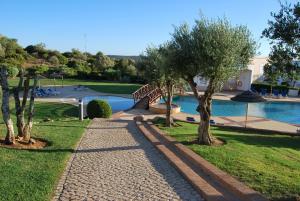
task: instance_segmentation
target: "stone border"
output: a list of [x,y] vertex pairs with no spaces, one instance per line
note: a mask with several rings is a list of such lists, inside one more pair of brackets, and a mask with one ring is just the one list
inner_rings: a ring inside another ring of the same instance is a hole
[[70,157],[67,162],[62,174],[60,176],[58,182],[56,182],[56,185],[55,190],[52,195],[53,195],[51,200],[54,201],[60,200],[59,199],[60,197],[64,187],[65,182],[67,178],[67,176],[70,171],[72,164],[72,163],[76,156],[77,149],[81,143],[83,138],[85,135],[87,130],[91,124],[93,120],[92,119],[85,129],[80,139],[76,144],[74,148],[74,152],[72,152]]
[[117,112],[112,114],[111,118],[113,119],[117,119],[121,117],[121,116],[125,111],[122,110],[122,111]]
[[142,122],[136,120],[136,124],[139,129],[144,135],[152,144],[154,147],[158,149],[175,168],[194,188],[205,200],[210,201],[228,201],[230,200],[224,198],[223,194],[221,193],[209,184],[206,180],[201,177],[186,164],[175,154],[166,146],[162,143],[153,135],[145,127]]
[[[185,170],[180,163],[176,163],[178,160],[178,156],[174,155],[175,154],[185,158],[193,164],[197,168],[216,181],[225,189],[235,195],[238,199],[242,200],[251,201],[267,201],[267,199],[258,192],[252,189],[223,171],[218,168],[182,144],[178,142],[172,137],[168,136],[157,127],[149,122],[143,122],[142,116],[135,119],[137,126],[153,145],[159,149],[159,151],[164,152],[157,147],[157,139],[156,141],[148,137],[150,133],[147,132],[153,133],[155,130],[155,134],[151,135],[155,136],[156,133],[159,137],[159,138],[164,139],[160,143],[166,146],[171,148],[172,150],[176,150],[177,153],[173,152],[173,153],[163,153],[167,158],[186,178],[202,195],[206,200],[214,200],[210,199],[213,192],[209,188],[203,189],[204,186],[195,181],[195,176],[192,171],[186,172],[182,172]],[[147,125],[153,130],[152,132],[144,126],[140,127],[144,124]],[[187,164],[182,164],[187,166]]]
[[[167,110],[166,108],[166,104],[164,103],[155,103],[157,104],[153,104],[149,105],[149,111],[155,114],[166,114]],[[171,105],[175,107],[171,109],[171,114],[175,114],[180,113],[181,109],[182,108],[178,105],[174,104]],[[165,106],[160,107],[158,106],[163,105]]]

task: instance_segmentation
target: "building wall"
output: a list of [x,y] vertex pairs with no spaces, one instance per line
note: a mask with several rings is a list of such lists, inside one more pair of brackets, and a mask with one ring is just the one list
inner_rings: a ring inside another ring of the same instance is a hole
[[[259,80],[263,80],[263,68],[266,63],[267,65],[267,61],[268,57],[254,57],[250,62],[249,66],[248,64],[248,69],[241,71],[240,75],[236,78],[231,78],[233,79],[228,80],[228,82],[224,84],[223,89],[224,90],[241,90],[243,91],[250,90],[251,86],[251,84],[255,81]],[[206,90],[207,85],[207,81],[198,76],[197,75],[194,79],[195,83],[197,83],[197,86],[198,90],[202,91]]]
[[253,71],[248,69],[243,71],[242,71],[239,76],[237,80],[237,85],[236,90],[245,91],[250,90],[251,88],[252,81],[253,75],[252,76]]
[[263,80],[263,69],[264,65],[268,63],[268,57],[255,57],[250,61],[252,62],[248,65],[248,69],[252,71],[252,82],[259,80]]

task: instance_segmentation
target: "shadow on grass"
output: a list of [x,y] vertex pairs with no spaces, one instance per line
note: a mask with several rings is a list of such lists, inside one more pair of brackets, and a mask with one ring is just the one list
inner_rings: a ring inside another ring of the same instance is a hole
[[136,90],[140,88],[140,85],[132,84],[121,84],[111,83],[107,83],[104,85],[84,85],[87,87],[91,89],[99,92],[115,94],[131,94],[136,91]]
[[65,152],[74,153],[75,151],[75,149],[67,148],[46,148],[42,149],[22,149],[30,152],[34,152],[49,153],[57,153],[61,152],[59,153]]
[[271,200],[273,201],[299,201],[300,199],[299,197],[288,197],[286,198],[275,198]]
[[268,147],[287,148],[291,148],[296,150],[300,150],[300,137],[298,136],[293,136],[295,137],[284,135],[277,135],[268,133],[267,136],[265,133],[250,131],[239,129],[217,128],[216,127],[213,131],[213,135],[214,134],[221,137],[227,141],[235,141],[248,145],[252,145],[262,147]]
[[69,108],[65,110],[64,110],[62,114],[64,115],[62,116],[73,117],[78,117],[79,110],[78,107],[74,107],[76,106]]
[[[231,130],[229,130],[225,131],[230,133],[224,133],[225,130],[221,129],[218,129],[216,133],[216,129],[212,132],[214,136],[223,141],[227,143],[235,142],[247,145],[249,145],[261,147],[268,147],[285,148],[289,148],[297,150],[300,150],[300,137],[294,137],[282,135],[267,135],[254,133],[252,132],[236,133]],[[178,139],[179,138],[183,138],[180,142],[185,145],[191,145],[196,144],[195,141],[197,138],[197,134],[172,134],[171,136]]]
[[68,125],[64,125],[50,124],[52,125],[46,124],[39,124],[36,126],[41,127],[60,127],[65,128],[63,127],[70,128],[88,128],[86,126],[82,126]]
[[[251,145],[261,147],[289,148],[297,150],[300,150],[300,137],[298,136],[281,135],[272,133],[272,131],[259,131],[249,130],[242,128],[236,128],[216,127],[212,127],[212,134],[219,139],[228,143],[231,141],[235,141],[239,143],[247,145]],[[195,144],[194,142],[197,138],[197,133],[191,134],[179,133],[181,134],[172,134],[171,136],[178,139],[182,144],[186,145],[190,145]],[[164,119],[160,118],[155,121],[155,124],[163,125]],[[184,127],[185,125],[178,121],[176,122],[181,126],[179,127]]]

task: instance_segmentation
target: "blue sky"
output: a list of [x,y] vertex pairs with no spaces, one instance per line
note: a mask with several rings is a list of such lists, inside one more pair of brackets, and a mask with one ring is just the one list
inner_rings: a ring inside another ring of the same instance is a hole
[[[173,25],[177,26],[184,22],[193,25],[195,19],[199,17],[200,10],[208,18],[213,18],[226,16],[233,24],[240,24],[247,25],[256,40],[261,43],[260,51],[262,56],[269,54],[269,47],[268,42],[264,39],[260,39],[262,30],[267,26],[268,19],[271,19],[270,12],[279,10],[279,0],[25,0],[0,0],[0,34],[10,37],[18,39],[19,43],[25,47],[30,44],[45,43],[47,48],[63,51],[67,51],[74,48],[84,51],[86,46],[86,50],[93,53],[101,51],[107,54],[137,55],[143,52],[148,45],[157,45],[169,39],[173,29]],[[293,4],[297,0],[289,0]]]

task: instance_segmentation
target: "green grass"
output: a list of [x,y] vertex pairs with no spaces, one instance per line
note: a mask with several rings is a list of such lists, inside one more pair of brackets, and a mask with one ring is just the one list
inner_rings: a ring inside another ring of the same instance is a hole
[[[142,86],[141,84],[125,83],[107,82],[93,81],[89,80],[69,79],[64,79],[63,84],[66,85],[83,85],[92,89],[99,92],[117,94],[130,94],[137,90],[138,88]],[[55,83],[53,79],[41,79],[40,82],[41,86],[50,85],[55,85],[60,86],[62,85],[62,81],[60,79],[56,79]],[[10,87],[15,86],[17,86],[18,82],[18,78],[14,78],[16,79],[10,79],[9,82]]]
[[[50,142],[51,145],[41,150],[17,150],[5,148],[0,148],[0,167],[1,171],[0,186],[0,200],[10,201],[30,201],[39,200],[44,201],[52,198],[56,183],[57,183],[65,167],[66,163],[76,144],[82,136],[85,128],[89,122],[88,119],[80,123],[77,119],[77,108],[73,106],[65,104],[45,103],[36,103],[33,132],[33,136],[45,139]],[[5,127],[2,121],[0,125],[0,136],[4,138],[5,132]],[[51,118],[54,122],[42,122],[46,117]],[[2,115],[0,118],[2,120]]]
[[226,144],[222,146],[206,146],[189,143],[197,138],[197,129],[198,125],[181,122],[177,122],[179,126],[171,128],[164,127],[163,120],[159,120],[154,122],[163,130],[173,137],[187,146],[195,152],[218,167],[234,176],[256,190],[262,193],[272,200],[295,200],[295,197],[300,197],[300,137],[293,137],[281,135],[268,135],[264,133],[256,133],[252,131],[247,131],[240,129],[230,129],[213,127],[212,132],[214,136],[226,141]]

